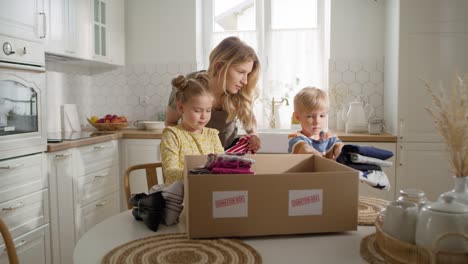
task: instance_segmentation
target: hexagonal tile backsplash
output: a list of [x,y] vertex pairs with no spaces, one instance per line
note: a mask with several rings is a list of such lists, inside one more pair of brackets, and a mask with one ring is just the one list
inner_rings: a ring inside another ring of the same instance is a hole
[[[172,78],[179,74],[186,74],[197,70],[197,63],[147,64],[130,65],[123,67],[117,67],[113,70],[99,73],[99,69],[92,69],[67,63],[61,63],[47,62],[47,87],[49,108],[55,110],[50,112],[60,113],[60,104],[77,104],[82,124],[87,125],[86,117],[93,115],[102,116],[109,113],[127,116],[128,120],[163,120],[171,87],[170,83]],[[329,92],[331,100],[331,106],[329,114],[329,128],[336,129],[336,116],[337,110],[347,108],[349,102],[360,100],[370,104],[373,110],[372,119],[383,119],[383,59],[330,59],[329,64]],[[60,123],[60,117],[49,113],[50,122]],[[51,129],[55,129],[61,125],[57,124]]]
[[102,73],[94,72],[99,69],[92,70],[88,72],[79,66],[66,65],[48,62],[47,67],[47,82],[49,103],[56,104],[56,108],[65,103],[77,104],[82,125],[87,124],[86,118],[93,115],[102,116],[109,113],[126,116],[128,120],[163,120],[168,100],[171,90],[171,80],[179,74],[185,74],[195,71],[197,67],[196,63],[192,64],[159,64],[131,65],[123,67],[118,67],[114,70]]
[[383,93],[384,79],[384,62],[383,58],[367,59],[329,59],[329,90],[330,100],[329,123],[329,128],[336,129],[336,124],[337,112],[341,109],[347,110],[350,102],[359,101],[369,105],[372,110],[369,118],[380,120],[384,117]]

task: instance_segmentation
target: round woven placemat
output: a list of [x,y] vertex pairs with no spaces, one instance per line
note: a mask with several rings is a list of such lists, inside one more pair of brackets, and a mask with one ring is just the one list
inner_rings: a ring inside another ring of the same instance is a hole
[[376,234],[374,233],[365,237],[361,240],[360,249],[360,253],[361,257],[369,263],[372,264],[381,264],[390,263],[389,261],[384,258],[378,250],[375,245],[375,238]]
[[117,247],[103,257],[102,264],[121,264],[125,263],[140,264],[153,264],[151,263],[170,264],[196,263],[199,264],[206,263],[235,264],[240,263],[258,264],[262,263],[261,257],[255,249],[239,240],[231,239],[188,239],[186,233],[174,234],[158,235],[132,241]]
[[377,198],[359,196],[358,211],[358,225],[365,226],[373,225],[376,218],[381,210],[387,206],[389,202],[385,200]]

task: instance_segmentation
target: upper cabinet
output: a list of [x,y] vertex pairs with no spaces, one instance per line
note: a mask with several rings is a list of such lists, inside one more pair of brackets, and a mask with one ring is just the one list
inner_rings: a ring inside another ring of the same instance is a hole
[[44,11],[43,0],[22,0],[21,2],[6,0],[0,0],[0,34],[12,37],[28,40],[41,42],[46,36],[45,22],[46,18]]
[[110,32],[109,35],[108,47],[110,62],[117,65],[125,65],[125,19],[124,4],[124,0],[114,0],[112,1],[108,1],[108,6],[109,14],[108,18],[109,24],[108,22]]
[[93,0],[93,34],[94,38],[93,47],[93,51],[94,55],[93,58],[100,60],[107,61],[108,55],[108,40],[109,36],[107,16],[108,10],[107,1],[99,0]]
[[445,1],[431,0],[423,0],[403,1],[386,1],[386,41],[384,103],[385,107],[385,124],[391,133],[398,135],[399,141],[414,142],[440,142],[441,139],[434,128],[432,120],[424,107],[432,105],[432,100],[425,88],[422,79],[430,83],[436,91],[441,83],[447,91],[452,85],[453,77],[457,72],[462,75],[468,73],[468,53],[466,47],[468,47],[468,17],[465,13],[468,9],[468,1],[462,0]]
[[46,23],[48,34],[46,38],[46,53],[74,58],[100,62],[117,65],[124,65],[125,59],[124,12],[124,4],[123,0],[114,0],[110,1],[98,0],[45,0]]
[[93,59],[100,61],[118,65],[125,65],[125,52],[124,17],[124,4],[123,0],[114,0],[110,1],[102,0],[93,0],[93,6]]
[[90,13],[89,0],[46,0],[44,4],[45,8],[47,30],[46,45],[45,47],[46,53],[71,57],[82,59],[91,59],[91,44]]

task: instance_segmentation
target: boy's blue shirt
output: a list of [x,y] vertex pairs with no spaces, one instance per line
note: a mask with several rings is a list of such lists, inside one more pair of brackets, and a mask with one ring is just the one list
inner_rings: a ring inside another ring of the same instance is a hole
[[293,153],[293,149],[296,144],[302,141],[306,142],[309,145],[313,147],[318,151],[323,154],[325,154],[333,150],[334,145],[341,142],[341,141],[338,137],[327,132],[321,131],[319,140],[315,140],[306,136],[299,131],[288,135],[288,153]]

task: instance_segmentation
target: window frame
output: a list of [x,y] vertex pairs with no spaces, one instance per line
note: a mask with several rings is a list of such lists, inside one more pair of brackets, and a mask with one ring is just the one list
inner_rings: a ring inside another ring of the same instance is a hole
[[[269,93],[265,89],[266,86],[264,77],[269,67],[267,50],[269,45],[266,42],[273,29],[271,27],[271,0],[255,0],[257,44],[257,49],[256,51],[262,67],[260,79],[258,85],[259,87],[260,97],[264,97]],[[328,63],[330,56],[330,12],[331,0],[317,0],[317,30],[319,31],[322,54],[320,59],[323,66],[321,77],[322,83],[320,88],[327,91],[329,86],[328,77]],[[214,0],[204,0],[202,4],[202,30],[203,34],[202,47],[202,54],[201,67],[206,70],[209,65],[209,55],[212,49],[211,45],[213,37]]]

